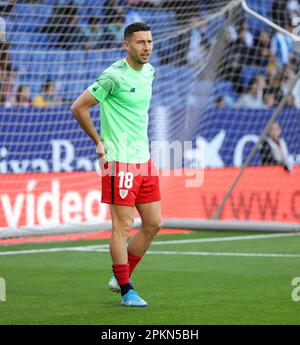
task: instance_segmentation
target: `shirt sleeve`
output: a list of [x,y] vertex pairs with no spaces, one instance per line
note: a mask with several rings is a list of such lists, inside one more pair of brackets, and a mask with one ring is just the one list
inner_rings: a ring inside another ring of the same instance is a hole
[[119,83],[118,82],[117,78],[110,73],[106,72],[104,72],[101,76],[96,79],[93,84],[88,87],[88,90],[92,95],[94,97],[100,102],[104,101],[106,97],[107,97],[114,94],[118,88]]

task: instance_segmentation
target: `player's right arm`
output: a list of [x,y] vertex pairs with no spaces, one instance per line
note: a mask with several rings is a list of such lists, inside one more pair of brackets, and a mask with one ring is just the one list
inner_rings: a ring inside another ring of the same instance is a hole
[[89,112],[89,108],[99,103],[99,101],[94,98],[88,90],[85,90],[74,102],[72,105],[71,110],[74,116],[84,131],[88,134],[95,144],[99,158],[104,158],[105,152],[104,145],[94,125]]
[[97,104],[97,103],[104,102],[107,97],[117,91],[119,83],[116,76],[107,69],[102,75],[95,80],[93,84],[88,87],[75,101],[72,106],[71,110],[80,125],[83,129],[92,139],[96,145],[97,154],[100,159],[105,160],[105,149],[104,144],[97,132],[94,126],[91,118],[89,112],[89,108]]

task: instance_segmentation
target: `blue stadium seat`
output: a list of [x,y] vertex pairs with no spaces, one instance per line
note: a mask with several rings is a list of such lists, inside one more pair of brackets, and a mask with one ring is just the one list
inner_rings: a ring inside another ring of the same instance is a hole
[[54,48],[50,48],[52,49],[48,49],[49,60],[53,61],[57,62],[59,64],[63,64],[66,60],[67,53],[64,49]]
[[175,77],[177,73],[176,72],[176,67],[175,67],[171,65],[163,65],[157,68],[156,69],[156,74],[157,80],[166,81],[170,80],[170,79]]
[[[75,0],[75,4],[78,6],[79,10],[79,14],[80,16],[84,16],[87,23],[87,21],[89,16],[97,16],[101,17],[102,15],[102,7],[104,3],[107,0],[98,0],[97,2],[97,6],[95,6],[95,1],[93,0]],[[81,17],[80,22],[82,22],[82,18]]]
[[262,30],[269,31],[269,26],[256,18],[250,15],[247,15],[247,22],[249,31],[254,35],[258,35],[258,33]]
[[67,100],[72,101],[76,99],[90,84],[89,82],[84,80],[80,80],[80,78],[77,78],[72,80],[66,81],[61,84],[61,95],[62,93],[64,99]]
[[46,80],[44,77],[35,77],[29,74],[23,75],[25,74],[20,74],[22,75],[18,75],[17,80],[17,86],[23,85],[27,85],[30,87],[31,95],[31,99],[32,99],[42,92],[43,85]]
[[[8,32],[7,35],[7,40],[13,43],[21,45],[29,44],[30,42],[31,36],[30,34],[17,31],[12,31],[14,32]],[[30,50],[31,47],[26,48],[29,50]]]
[[138,11],[144,22],[145,21],[151,28],[151,29],[154,39],[158,36],[162,35],[165,31],[165,33],[170,33],[175,31],[176,29],[176,25],[175,16],[173,12],[163,11],[144,10],[140,10]]
[[42,7],[37,4],[19,4],[13,7],[10,17],[14,18],[14,25],[13,30],[19,32],[39,32],[41,27],[45,24],[48,18],[52,12],[52,7]]
[[159,60],[159,56],[156,50],[155,48],[151,55],[150,59],[150,63],[154,65],[155,68],[158,64],[159,66],[160,61]]
[[75,4],[81,7],[85,6],[86,7],[99,7],[103,5],[106,0],[98,0],[97,2],[97,6],[95,6],[95,1],[93,0],[75,0]]
[[32,83],[27,84],[30,86],[31,92],[31,98],[33,99],[37,96],[43,93],[43,88],[44,82],[41,82],[39,83],[35,81]]
[[26,47],[22,45],[14,45],[16,44],[12,45],[10,50],[9,53],[10,60],[12,64],[13,68],[15,68],[21,71],[26,72],[28,67],[30,64],[31,60],[31,56],[30,52],[27,47]]
[[86,74],[86,79],[92,81],[96,79],[103,71],[104,69],[108,67],[107,62],[105,62],[105,59],[107,54],[102,51],[98,50],[90,50],[85,52],[85,61],[83,69],[85,70]]
[[103,64],[107,67],[108,67],[113,63],[125,57],[125,52],[123,51],[104,51],[103,54]]
[[30,37],[32,38],[31,43],[35,45],[33,46],[37,49],[42,49],[48,47],[49,47],[50,41],[50,36],[46,34],[35,33]]
[[85,70],[86,74],[86,76],[85,78],[91,82],[92,82],[103,73],[103,72],[108,66],[105,64],[93,63],[89,63],[91,64],[87,64],[87,69]]
[[99,50],[89,50],[85,51],[85,62],[88,63],[97,62],[101,62],[103,63],[105,55],[103,51]]
[[260,14],[266,17],[269,17],[269,15],[272,5],[272,1],[264,0],[265,1],[257,0],[247,0],[248,7]]
[[61,6],[69,5],[70,4],[70,0],[57,0],[57,3]]
[[21,33],[17,31],[18,32],[8,32],[7,35],[7,40],[15,45],[23,45],[23,46],[27,45],[26,49],[29,51],[32,51],[32,47],[34,47],[34,49],[37,49],[49,46],[50,41],[51,43],[51,38],[49,35],[45,34],[26,32],[21,32]]
[[64,63],[65,59],[64,55],[64,51],[56,50],[48,50],[34,50],[31,54],[31,64],[29,67],[29,72],[37,76],[41,75],[46,77],[51,80],[55,79],[60,72],[64,69]]
[[5,20],[6,34],[7,34],[13,31],[14,22],[13,18],[9,17],[6,17]]
[[42,1],[44,5],[52,6],[56,4],[57,2],[57,0],[44,0]]
[[242,68],[242,84],[247,86],[251,79],[257,75],[266,75],[266,68],[262,67],[250,66],[244,65]]
[[11,12],[11,14],[16,15],[14,16],[29,15],[33,14],[33,6],[32,4],[20,3],[16,6],[14,6]]
[[84,51],[67,51],[64,56],[64,62],[63,62],[65,70],[70,73],[75,73],[75,74],[79,71],[83,70],[84,69],[85,59],[85,55]]
[[175,78],[177,78],[178,82],[183,83],[190,83],[191,80],[195,77],[197,73],[197,69],[195,67],[187,65],[182,66],[176,67],[176,73]]
[[232,83],[228,81],[219,81],[221,82],[217,82],[215,88],[215,94],[218,96],[223,96],[221,97],[228,95],[233,95],[234,93],[234,88]]
[[161,65],[165,59],[168,59],[170,64],[170,62],[175,62],[176,58],[176,49],[177,41],[178,41],[177,37],[172,37],[160,42],[156,43],[156,44],[155,48],[158,54]]
[[73,50],[69,50],[65,52],[64,59],[65,62],[79,63],[80,64],[85,62],[85,52],[83,51],[78,50],[74,51]]
[[49,59],[48,51],[47,49],[39,50],[34,49],[34,50],[31,51],[31,58],[33,64],[34,64],[38,62],[46,63]]

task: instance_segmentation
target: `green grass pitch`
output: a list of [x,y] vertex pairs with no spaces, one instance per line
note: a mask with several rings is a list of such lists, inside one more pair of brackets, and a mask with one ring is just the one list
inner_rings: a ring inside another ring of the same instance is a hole
[[[245,238],[245,236],[256,236],[261,234],[248,233],[199,231],[188,234],[180,234],[157,237],[154,243],[133,275],[134,286],[139,293],[149,304],[148,308],[127,308],[120,305],[120,296],[108,290],[108,281],[111,276],[111,261],[107,248],[108,240],[70,242],[0,247],[0,254],[13,251],[13,255],[0,255],[0,276],[6,280],[6,301],[0,302],[0,324],[73,324],[118,325],[133,324],[139,325],[231,324],[300,324],[300,303],[292,300],[292,291],[296,288],[292,284],[293,277],[300,277],[300,236],[289,235],[265,238]],[[225,240],[230,237],[242,237],[238,239]],[[58,248],[53,251],[49,248]]]

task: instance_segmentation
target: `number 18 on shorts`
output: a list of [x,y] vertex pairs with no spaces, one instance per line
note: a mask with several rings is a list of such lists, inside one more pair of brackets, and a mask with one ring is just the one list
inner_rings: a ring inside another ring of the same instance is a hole
[[149,162],[137,164],[114,162],[105,163],[105,171],[102,175],[102,203],[130,206],[134,207],[136,203],[145,203],[158,201],[161,199],[159,185],[159,179],[158,174],[153,162],[150,159]]

